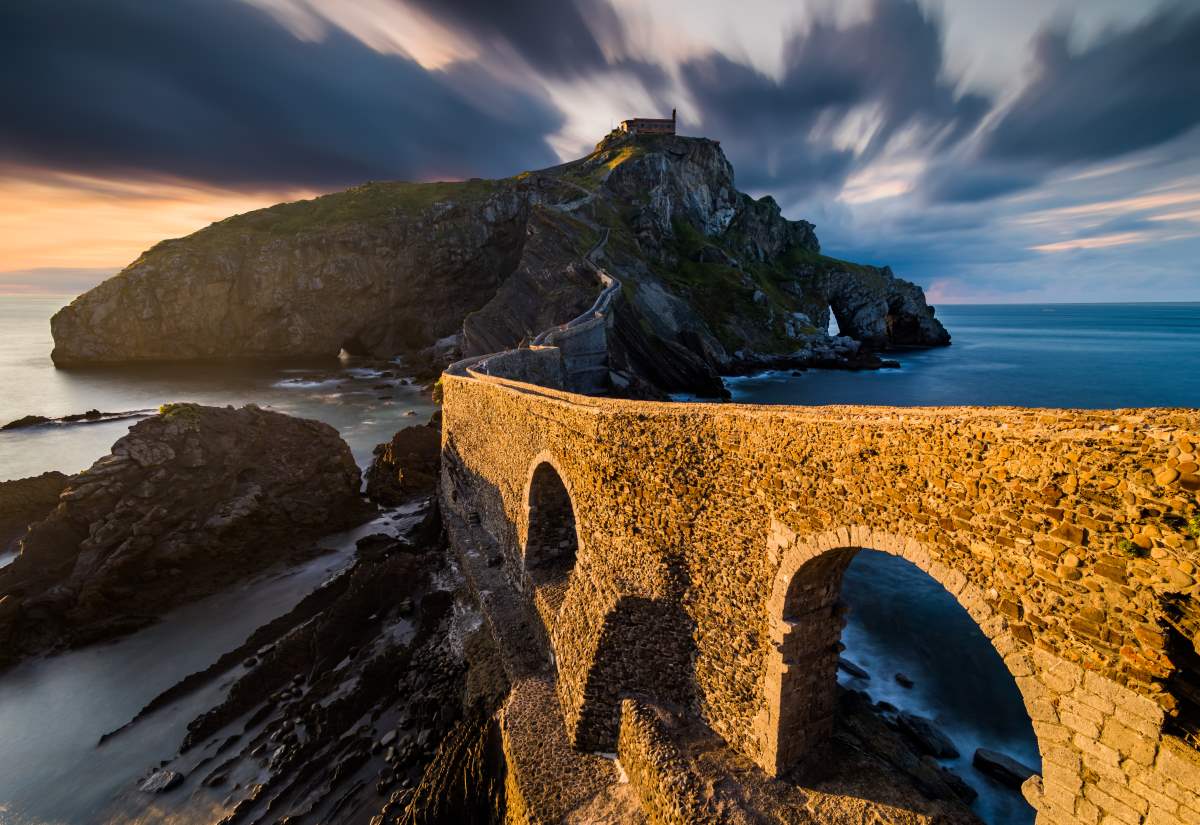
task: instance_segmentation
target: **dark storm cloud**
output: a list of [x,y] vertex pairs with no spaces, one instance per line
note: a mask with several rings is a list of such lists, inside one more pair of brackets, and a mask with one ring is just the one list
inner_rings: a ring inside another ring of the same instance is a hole
[[574,75],[606,67],[608,63],[593,27],[617,34],[621,31],[620,22],[611,8],[602,0],[527,0],[511,3],[492,0],[405,0],[407,5],[419,9],[458,33],[467,33],[483,45],[506,45],[541,72],[558,76]]
[[647,61],[606,55],[603,44],[608,43],[623,51],[626,44],[624,24],[607,0],[522,0],[518,2],[496,2],[492,0],[402,0],[406,5],[418,9],[457,33],[467,35],[485,50],[506,49],[520,57],[538,74],[558,78],[584,77],[607,71],[626,72],[634,77],[653,94],[661,93],[669,77],[660,65]]
[[[865,20],[842,28],[830,20],[816,20],[809,29],[791,38],[785,46],[783,79],[776,80],[717,53],[684,64],[681,76],[698,106],[705,131],[726,140],[745,183],[758,186],[773,182],[792,187],[816,184],[839,184],[856,165],[873,157],[899,130],[914,124],[926,130],[929,148],[952,144],[970,132],[989,108],[989,100],[976,95],[959,95],[945,75],[940,21],[925,14],[913,0],[875,0]],[[821,126],[866,103],[878,106],[880,122],[868,146],[858,153],[834,147],[826,137],[815,136]]]
[[378,53],[338,29],[331,29],[319,43],[301,42],[262,12],[235,0],[173,0],[169,3],[134,0],[40,0],[36,3],[0,3],[0,163],[110,175],[180,177],[226,186],[339,186],[367,179],[506,174],[556,161],[545,137],[561,127],[561,115],[547,103],[521,90],[500,84],[478,67],[459,66],[432,72],[403,57]]
[[964,164],[960,158],[933,162],[923,177],[921,189],[929,199],[946,203],[968,203],[987,200],[1026,189],[1036,185],[1044,178],[1046,171],[1041,164],[987,163],[974,158]]
[[1034,42],[1034,77],[1004,110],[1000,112],[970,151],[934,165],[921,186],[930,199],[947,202],[981,201],[1035,186],[1060,167],[1108,160],[1175,140],[1200,124],[1200,11],[1186,12],[1180,7],[1169,7],[1132,29],[1110,32],[1084,49],[1071,53],[1068,32],[1061,28],[1044,31]]
[[983,156],[1005,160],[1041,159],[1053,163],[1104,159],[1156,145],[1179,136],[1200,122],[1200,10],[1188,13],[1177,7],[1165,10],[1135,28],[1114,34],[1073,55],[1068,47],[1068,32],[1060,28],[1043,32],[1035,42],[1036,76],[987,134]]

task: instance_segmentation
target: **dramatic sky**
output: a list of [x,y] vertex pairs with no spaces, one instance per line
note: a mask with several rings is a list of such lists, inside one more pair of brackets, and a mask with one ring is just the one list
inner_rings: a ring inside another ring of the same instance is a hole
[[892,265],[897,273],[925,285],[934,301],[1200,300],[1200,3],[1101,0],[527,0],[38,0],[0,5],[0,292],[78,291],[123,266],[158,239],[183,235],[230,214],[376,179],[434,179],[508,175],[579,156],[624,116],[665,114],[678,107],[681,133],[719,138],[736,169],[739,187],[756,195],[773,194],[790,217],[812,220],[829,255]]

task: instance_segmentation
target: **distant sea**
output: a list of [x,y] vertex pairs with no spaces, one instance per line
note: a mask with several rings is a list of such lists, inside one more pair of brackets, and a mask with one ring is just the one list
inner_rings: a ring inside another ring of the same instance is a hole
[[786,372],[727,380],[735,401],[754,403],[811,404],[956,405],[1007,405],[1049,407],[1098,408],[1200,405],[1200,303],[951,305],[936,310],[954,340],[949,347],[889,354],[901,363],[901,369],[856,373],[814,370],[795,378]]
[[[156,692],[238,642],[251,628],[285,610],[353,553],[353,535],[328,542],[340,552],[288,573],[185,607],[154,627],[119,642],[24,664],[0,680],[0,823],[105,822],[110,799],[150,766],[174,752],[189,718],[220,697],[223,686],[191,698],[113,745],[95,748],[97,734],[123,722]],[[900,370],[767,374],[728,381],[735,400],[750,403],[948,405],[967,404],[1088,407],[1200,406],[1200,304],[1138,304],[1128,305],[945,306],[938,311],[955,340],[949,348],[897,353]],[[850,609],[845,655],[870,671],[870,680],[842,678],[846,685],[937,720],[963,753],[948,764],[981,792],[975,810],[991,825],[1033,823],[1033,812],[1018,795],[987,780],[969,766],[978,745],[1004,751],[1038,768],[1036,744],[1012,679],[974,624],[945,590],[905,561],[865,551],[850,566],[842,592]],[[377,367],[334,361],[319,364],[150,366],[133,369],[57,371],[50,362],[49,318],[68,298],[0,296],[0,424],[28,414],[60,416],[97,408],[107,413],[152,408],[171,400],[236,405],[252,402],[292,414],[318,418],[338,428],[364,467],[374,446],[403,426],[425,421],[433,406],[420,391]],[[75,473],[105,453],[131,422],[47,427],[0,433],[0,481],[55,469]],[[903,689],[892,677],[902,671],[916,683]]]

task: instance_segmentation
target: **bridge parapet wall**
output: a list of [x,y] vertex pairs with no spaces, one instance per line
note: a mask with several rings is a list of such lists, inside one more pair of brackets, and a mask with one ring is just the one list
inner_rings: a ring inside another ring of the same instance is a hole
[[[958,598],[996,647],[1023,693],[1045,764],[1041,781],[1027,785],[1042,823],[1200,821],[1200,764],[1195,749],[1165,731],[1177,706],[1167,680],[1178,666],[1168,653],[1162,621],[1166,598],[1197,599],[1197,544],[1184,520],[1197,512],[1191,462],[1200,439],[1200,412],[1180,410],[1075,411],[996,408],[907,409],[859,407],[795,408],[653,403],[591,398],[491,378],[447,374],[444,407],[446,475],[484,480],[497,502],[480,517],[510,546],[510,563],[519,565],[526,530],[525,482],[538,455],[552,454],[570,490],[580,543],[571,583],[548,632],[557,662],[559,698],[572,740],[594,746],[617,732],[622,694],[671,690],[734,748],[774,774],[797,754],[779,753],[782,718],[801,700],[819,708],[818,687],[792,681],[784,650],[801,650],[797,617],[784,618],[791,583],[815,558],[865,547],[901,555],[922,568]],[[601,633],[621,602],[660,608],[671,644],[632,646],[628,634]],[[469,496],[447,505],[470,510]],[[658,674],[632,686],[635,673]]]

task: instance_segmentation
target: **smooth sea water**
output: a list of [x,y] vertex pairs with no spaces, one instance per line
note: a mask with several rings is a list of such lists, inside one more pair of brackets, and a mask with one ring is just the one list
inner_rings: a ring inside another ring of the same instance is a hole
[[[332,539],[337,554],[182,608],[160,624],[118,642],[27,663],[0,677],[0,825],[104,822],[107,801],[178,746],[186,721],[221,695],[222,683],[187,699],[100,749],[94,743],[99,733],[123,722],[155,693],[235,645],[256,625],[282,612],[346,560],[354,535]],[[754,403],[943,405],[954,404],[1094,407],[1200,405],[1200,304],[944,307],[938,312],[955,338],[951,348],[900,353],[901,370],[858,373],[812,371],[802,375],[774,374],[729,380],[735,400]],[[1034,815],[1020,797],[973,772],[969,757],[979,745],[999,750],[1038,767],[1037,748],[1012,678],[971,619],[937,583],[903,560],[864,550],[844,577],[843,596],[852,609],[843,639],[848,657],[872,673],[870,681],[842,679],[847,685],[938,721],[964,756],[947,764],[982,792],[975,810],[992,825],[1031,824]],[[97,408],[105,412],[150,409],[169,401],[259,405],[326,421],[339,429],[363,465],[372,448],[402,426],[425,422],[433,406],[419,390],[350,363],[261,366],[183,365],[59,372],[51,365],[48,318],[67,298],[0,297],[0,424],[27,414],[59,416]],[[77,471],[105,453],[131,421],[0,432],[0,481],[50,470]],[[911,676],[916,686],[907,691],[892,679],[897,671]]]
[[[735,402],[794,404],[995,405],[1090,408],[1200,405],[1200,304],[1091,305],[947,306],[938,313],[954,338],[951,347],[893,354],[902,368],[872,372],[810,371],[798,376],[776,373],[727,380]],[[872,698],[932,719],[954,740],[961,757],[942,761],[981,793],[973,808],[990,825],[1028,825],[1035,813],[1018,795],[972,769],[971,757],[978,746],[1005,753],[1034,768],[1041,766],[1037,746],[1018,689],[997,653],[954,597],[911,563],[879,552],[863,551],[852,561],[843,582],[843,600],[849,607],[844,656],[869,671],[870,680],[838,676],[845,686],[868,692]],[[895,673],[904,673],[916,684],[909,690],[895,682]]]
[[[381,375],[378,366],[366,367],[332,359],[319,363],[285,363],[268,365],[225,363],[156,365],[78,370],[55,370],[49,356],[53,345],[48,320],[70,297],[0,296],[0,425],[27,415],[59,417],[97,409],[105,413],[153,409],[165,403],[187,401],[219,406],[251,403],[288,414],[322,420],[338,429],[362,467],[369,463],[372,448],[402,427],[427,421],[435,406],[419,386],[399,383],[404,370],[397,365],[394,378]],[[104,454],[136,421],[49,426],[0,432],[0,481],[35,475],[48,470],[76,473]]]
[[937,311],[954,342],[948,347],[887,354],[902,364],[899,370],[855,372],[814,370],[795,377],[785,372],[726,380],[735,402],[790,404],[979,405],[1092,408],[1200,405],[1200,303],[1156,304],[1092,304],[945,306]]

